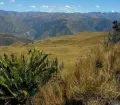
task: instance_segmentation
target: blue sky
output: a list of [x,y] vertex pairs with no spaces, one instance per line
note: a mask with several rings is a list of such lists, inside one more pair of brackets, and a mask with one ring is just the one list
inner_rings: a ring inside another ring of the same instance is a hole
[[86,12],[120,12],[120,0],[0,0],[0,8],[1,10],[16,11],[21,11],[19,12],[28,11],[33,11],[50,12],[83,12],[81,13]]

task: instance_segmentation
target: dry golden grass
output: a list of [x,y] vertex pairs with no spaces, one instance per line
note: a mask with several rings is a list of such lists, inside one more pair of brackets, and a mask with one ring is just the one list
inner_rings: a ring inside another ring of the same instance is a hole
[[34,44],[30,43],[31,44],[26,45],[22,43],[16,43],[8,47],[0,47],[0,54],[6,53],[9,54],[13,53],[17,55],[22,54],[20,53],[26,54],[28,49],[31,49],[35,47],[35,46],[39,49],[44,51],[45,53],[49,53],[51,58],[57,57],[59,60],[59,62],[64,62],[65,66],[65,67],[67,70],[71,70],[74,69],[75,62],[78,57],[79,56],[83,54],[89,50],[89,48],[96,46],[96,44],[100,43],[104,40],[104,36],[108,33],[104,32],[82,32],[74,35],[64,36],[59,37],[51,38],[45,40],[35,41]]
[[60,71],[59,75],[52,83],[51,81],[43,87],[42,87],[40,92],[37,94],[36,99],[35,97],[37,104],[35,105],[39,105],[41,101],[41,105],[61,105],[67,99],[72,99],[81,100],[89,105],[105,105],[105,104],[117,99],[119,96],[120,98],[120,82],[119,84],[116,78],[116,73],[119,72],[120,72],[120,49],[119,51],[120,45],[117,45],[112,47],[106,48],[103,47],[105,46],[100,46],[96,47],[88,52],[83,56],[79,58],[78,62],[76,64],[76,68],[66,73],[62,74],[63,71]]

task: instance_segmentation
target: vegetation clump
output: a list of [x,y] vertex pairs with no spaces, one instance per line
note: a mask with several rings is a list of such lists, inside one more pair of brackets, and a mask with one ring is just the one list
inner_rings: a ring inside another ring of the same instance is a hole
[[58,63],[57,59],[50,61],[48,59],[48,54],[43,54],[45,53],[40,52],[36,49],[32,50],[34,51],[30,50],[28,53],[28,57],[26,57],[23,55],[22,54],[20,58],[18,58],[12,54],[13,55],[9,56],[5,54],[3,54],[5,55],[0,57],[0,104],[7,105],[24,105],[29,98],[37,93],[39,89],[39,86],[43,85],[52,77],[53,73],[57,72],[58,67]]
[[113,25],[112,29],[113,27],[113,32],[109,33],[108,38],[108,42],[107,40],[106,44],[115,44],[119,42],[120,42],[120,23],[117,21],[113,21]]

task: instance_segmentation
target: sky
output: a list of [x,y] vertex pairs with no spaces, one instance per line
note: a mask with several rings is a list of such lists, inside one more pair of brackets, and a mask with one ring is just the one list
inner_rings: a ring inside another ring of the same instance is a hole
[[65,12],[69,13],[80,12],[82,13],[87,12],[120,12],[120,0],[0,0],[0,10],[13,11],[24,12],[28,11],[32,11],[49,12]]

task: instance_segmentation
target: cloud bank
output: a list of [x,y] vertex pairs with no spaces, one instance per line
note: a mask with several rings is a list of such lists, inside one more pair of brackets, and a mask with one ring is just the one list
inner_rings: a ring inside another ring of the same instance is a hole
[[80,12],[80,6],[67,5],[63,6],[53,6],[55,5],[51,6],[47,5],[43,5],[41,6],[40,7],[40,11],[51,12],[57,12],[55,11],[60,12]]
[[0,2],[0,5],[4,5],[4,2]]

